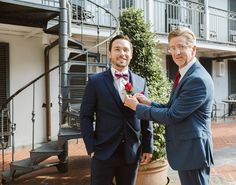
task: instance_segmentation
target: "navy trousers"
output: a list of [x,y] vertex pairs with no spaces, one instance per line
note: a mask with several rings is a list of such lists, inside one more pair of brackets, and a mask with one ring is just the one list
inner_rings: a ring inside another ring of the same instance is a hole
[[113,178],[115,177],[116,183],[116,185],[135,185],[137,172],[138,168],[138,159],[136,162],[129,164],[126,163],[124,157],[123,144],[121,144],[111,158],[107,160],[102,160],[96,159],[96,153],[92,159],[91,164],[91,185],[112,185]]
[[209,185],[210,175],[210,167],[206,166],[208,167],[202,167],[204,168],[194,170],[178,171],[179,176],[181,183],[181,185]]

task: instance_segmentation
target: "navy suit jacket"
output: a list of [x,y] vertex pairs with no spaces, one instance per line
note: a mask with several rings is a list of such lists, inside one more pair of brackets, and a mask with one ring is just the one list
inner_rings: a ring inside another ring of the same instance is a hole
[[166,125],[166,137],[167,157],[171,167],[176,170],[191,170],[196,169],[213,164],[212,140],[211,129],[211,114],[214,91],[213,81],[208,73],[200,63],[197,60],[186,73],[179,83],[175,92],[172,92],[169,102],[165,105],[154,103],[150,106],[139,104],[136,109],[137,117],[141,119],[152,120]]
[[[109,159],[115,151],[122,140],[125,140],[124,147],[126,163],[131,163],[138,160],[140,156],[140,148],[142,143],[142,152],[152,153],[153,147],[153,132],[152,123],[148,121],[142,121],[141,125],[140,120],[135,117],[135,112],[124,106],[119,94],[114,85],[113,77],[110,69],[106,71],[92,76],[91,76],[86,87],[81,106],[80,113],[80,121],[82,133],[88,154],[94,152],[94,156],[98,159],[103,160]],[[147,93],[146,81],[142,78],[129,71],[130,81],[132,84],[135,92],[139,92],[144,91],[146,95]]]

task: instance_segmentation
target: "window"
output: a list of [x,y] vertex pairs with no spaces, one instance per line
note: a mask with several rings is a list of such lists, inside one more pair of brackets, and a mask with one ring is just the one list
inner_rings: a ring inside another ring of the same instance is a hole
[[120,5],[121,9],[124,9],[129,8],[134,6],[134,0],[120,0]]

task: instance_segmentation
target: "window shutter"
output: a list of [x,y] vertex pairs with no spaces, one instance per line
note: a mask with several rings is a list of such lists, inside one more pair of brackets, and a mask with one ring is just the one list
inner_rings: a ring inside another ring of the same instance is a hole
[[[9,96],[9,44],[7,43],[0,43],[0,106],[4,105],[3,104]],[[3,127],[4,135],[4,147],[8,147],[10,142],[10,121],[8,117],[8,113],[6,112],[4,112],[4,119],[3,117],[4,123]],[[0,113],[0,134],[1,136],[2,124],[2,113]],[[0,140],[1,142],[1,137]],[[1,145],[0,147],[1,149]]]
[[0,106],[4,103],[9,95],[9,44],[5,43],[0,43]]

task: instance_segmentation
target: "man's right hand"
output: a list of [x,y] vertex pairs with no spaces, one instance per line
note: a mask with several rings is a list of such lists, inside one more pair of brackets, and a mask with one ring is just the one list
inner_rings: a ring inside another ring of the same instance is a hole
[[134,95],[139,102],[140,103],[150,106],[152,102],[152,101],[147,98],[147,97],[140,93],[137,93]]

